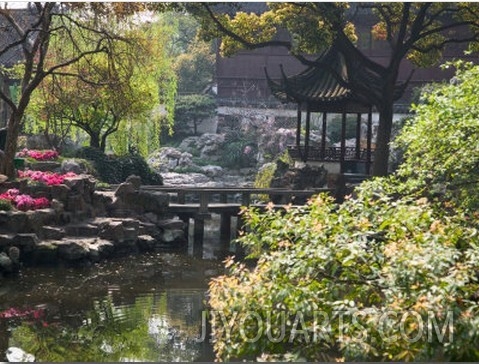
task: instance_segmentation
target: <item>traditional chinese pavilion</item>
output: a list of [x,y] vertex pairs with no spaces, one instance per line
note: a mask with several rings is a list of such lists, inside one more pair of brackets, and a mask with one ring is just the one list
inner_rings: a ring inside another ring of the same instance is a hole
[[[316,61],[315,65],[296,75],[286,76],[281,66],[282,78],[277,82],[273,81],[266,72],[267,80],[273,94],[283,102],[298,104],[296,136],[296,144],[288,147],[291,157],[299,162],[308,163],[320,162],[329,170],[334,173],[353,173],[370,174],[373,156],[372,141],[372,105],[348,88],[348,70],[343,56],[333,47]],[[328,143],[327,136],[328,125],[332,122],[340,122],[341,135],[339,145],[332,145]],[[319,144],[316,140],[314,146],[311,140],[311,117],[312,113],[320,113],[321,124]],[[351,113],[354,117],[356,122],[355,142],[347,144],[346,135],[346,126],[347,118]],[[336,114],[335,121],[327,116],[332,114]],[[338,121],[337,114],[341,115]],[[362,127],[365,122],[366,128]]]

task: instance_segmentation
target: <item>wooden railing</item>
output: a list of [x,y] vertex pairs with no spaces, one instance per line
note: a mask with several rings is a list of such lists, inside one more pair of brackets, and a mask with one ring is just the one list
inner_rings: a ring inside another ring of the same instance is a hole
[[214,202],[217,209],[219,205],[248,206],[253,203],[264,202],[264,196],[268,196],[270,201],[272,196],[281,197],[282,204],[293,203],[299,198],[305,199],[321,192],[331,192],[331,189],[324,188],[320,188],[305,190],[294,190],[283,188],[220,188],[198,187],[155,186],[142,186],[142,189],[151,190],[168,193],[170,196],[170,203],[183,205],[192,204],[196,204],[198,214],[210,214],[209,206]]
[[[341,161],[341,147],[327,147],[323,149],[319,147],[308,146],[307,159],[313,161],[326,161],[337,162]],[[354,147],[345,147],[344,154],[344,160],[368,161],[368,154],[367,149],[358,149]],[[304,146],[288,146],[288,150],[290,155],[293,159],[299,160],[303,159],[306,151]],[[374,152],[373,149],[370,153],[370,161],[374,160]]]

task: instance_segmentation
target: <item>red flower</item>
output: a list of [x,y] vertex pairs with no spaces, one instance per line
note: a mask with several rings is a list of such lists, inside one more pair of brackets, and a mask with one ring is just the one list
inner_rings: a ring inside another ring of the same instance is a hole
[[35,181],[47,184],[48,185],[58,185],[63,183],[66,178],[76,177],[76,174],[72,172],[69,172],[64,175],[50,172],[45,172],[37,171],[28,170],[24,171],[19,171],[19,178],[29,178]]
[[46,208],[50,206],[50,202],[47,198],[43,197],[37,198],[33,198],[29,195],[23,194],[19,194],[19,191],[16,189],[10,189],[6,192],[0,195],[0,199],[6,200],[11,202],[16,208],[23,211],[39,209]]
[[22,157],[29,157],[39,161],[53,160],[58,158],[59,157],[59,153],[57,151],[53,150],[29,150],[25,148],[23,150],[17,153],[17,156]]

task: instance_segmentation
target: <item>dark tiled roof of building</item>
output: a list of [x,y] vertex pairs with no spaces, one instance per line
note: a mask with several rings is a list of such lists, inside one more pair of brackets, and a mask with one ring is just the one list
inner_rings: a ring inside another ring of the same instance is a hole
[[348,81],[348,71],[343,56],[332,47],[328,52],[321,56],[316,62],[317,66],[308,67],[305,71],[293,76],[286,76],[282,69],[282,78],[277,83],[271,79],[266,70],[266,76],[273,95],[283,102],[293,102],[303,105],[307,105],[313,111],[347,111],[354,112],[368,107],[347,85]]

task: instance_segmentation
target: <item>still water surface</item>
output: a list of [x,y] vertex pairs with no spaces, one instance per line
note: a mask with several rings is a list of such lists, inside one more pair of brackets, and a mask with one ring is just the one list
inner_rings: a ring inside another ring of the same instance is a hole
[[190,256],[164,253],[152,253],[109,260],[90,267],[75,268],[63,267],[25,267],[17,277],[0,281],[0,361],[6,361],[6,350],[10,347],[18,347],[35,356],[36,361],[153,361],[157,362],[176,361],[212,361],[214,356],[208,341],[198,342],[204,328],[202,324],[202,312],[205,308],[207,284],[210,278],[221,273],[221,262],[213,259],[200,260]]

